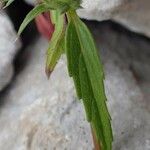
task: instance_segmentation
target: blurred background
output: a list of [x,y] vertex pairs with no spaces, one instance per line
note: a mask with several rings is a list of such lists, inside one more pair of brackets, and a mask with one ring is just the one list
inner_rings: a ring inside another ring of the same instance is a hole
[[[0,150],[93,150],[93,145],[90,127],[85,118],[85,113],[81,104],[77,99],[72,81],[68,76],[66,65],[66,59],[63,55],[49,80],[45,77],[45,58],[48,45],[47,35],[51,33],[47,30],[43,32],[39,28],[49,27],[40,20],[38,23],[32,22],[26,29],[20,37],[17,36],[17,31],[25,16],[35,5],[35,1],[31,0],[24,1],[16,0],[11,6],[4,10],[0,9],[0,130]],[[105,85],[108,102],[107,102],[112,119],[112,124],[114,136],[113,150],[150,150],[150,0],[134,0],[130,1],[122,0],[95,0],[91,2],[90,0],[83,0],[83,9],[78,11],[79,16],[83,19],[90,29],[96,41],[100,56],[104,65],[105,77]]]

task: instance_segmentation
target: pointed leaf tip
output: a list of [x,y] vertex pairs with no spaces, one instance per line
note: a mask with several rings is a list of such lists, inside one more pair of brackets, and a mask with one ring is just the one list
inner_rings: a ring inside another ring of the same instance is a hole
[[26,27],[35,17],[44,12],[48,10],[48,9],[45,4],[40,4],[38,5],[29,12],[22,23],[18,31],[18,35],[20,35]]
[[3,8],[4,10],[6,8],[14,2],[14,0],[8,0],[6,4]]
[[49,79],[51,74],[53,71],[54,70],[50,70],[50,69],[46,67],[45,70],[45,74],[46,72],[47,79]]

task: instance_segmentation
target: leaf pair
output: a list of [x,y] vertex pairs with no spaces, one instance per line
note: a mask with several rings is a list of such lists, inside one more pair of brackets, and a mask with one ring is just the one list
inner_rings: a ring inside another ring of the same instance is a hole
[[69,24],[67,28],[66,41],[66,51],[68,62],[68,68],[70,76],[72,76],[74,80],[76,86],[76,90],[79,98],[81,99],[82,98],[86,112],[87,116],[87,120],[92,123],[91,124],[94,130],[98,140],[101,141],[101,147],[105,150],[111,150],[112,148],[112,133],[110,121],[110,117],[107,109],[106,102],[106,98],[104,90],[104,86],[103,79],[104,81],[103,69],[98,56],[96,47],[92,37],[88,29],[85,25],[78,17],[74,11],[71,11],[67,13],[69,20]]

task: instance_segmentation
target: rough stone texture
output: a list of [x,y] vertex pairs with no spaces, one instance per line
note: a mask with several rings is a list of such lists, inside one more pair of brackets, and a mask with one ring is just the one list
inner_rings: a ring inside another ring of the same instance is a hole
[[35,150],[43,150],[47,149],[52,150],[56,148],[61,150],[66,148],[68,149],[72,149],[76,147],[78,149],[85,149],[90,150],[91,147],[88,148],[91,142],[91,136],[89,132],[85,132],[90,130],[89,127],[84,118],[81,106],[75,97],[72,83],[67,74],[65,62],[61,60],[55,71],[52,75],[50,80],[48,81],[45,74],[44,69],[44,65],[45,51],[47,44],[43,39],[39,39],[34,47],[29,47],[29,55],[27,56],[28,60],[27,66],[22,72],[16,79],[7,96],[3,98],[6,104],[1,107],[0,124],[3,125],[0,132],[0,149],[11,150],[9,149],[16,150],[24,149],[26,150],[30,149]]
[[150,109],[149,105],[150,95],[150,70],[147,68],[150,68],[150,60],[149,62],[150,54],[149,50],[150,46],[150,40],[142,38],[127,32],[126,30],[120,30],[120,27],[116,25],[114,26],[114,30],[108,25],[104,26],[94,25],[92,29],[96,35],[97,43],[101,43],[102,53],[103,62],[105,62],[106,77],[106,84],[107,96],[109,100],[110,104],[109,104],[112,116],[115,139],[114,146],[114,150],[142,150],[140,149],[149,150],[150,148],[150,119],[149,115]]
[[21,45],[18,39],[16,42],[15,40],[17,38],[16,33],[14,30],[13,25],[12,25],[10,20],[6,15],[5,13],[1,12],[0,13],[0,91],[9,83],[13,75],[13,67],[12,62],[15,55],[18,49]]
[[[27,61],[26,66],[18,76],[17,76],[9,90],[0,98],[4,103],[1,104],[0,113],[0,123],[1,127],[0,134],[0,149],[7,150],[55,150],[91,150],[93,146],[90,132],[90,128],[88,124],[85,120],[84,112],[80,103],[76,98],[72,82],[68,76],[65,59],[63,57],[60,61],[48,82],[44,72],[44,66],[45,50],[47,42],[40,38],[28,48],[25,55]],[[148,94],[150,88],[145,91],[144,88],[150,85],[149,72],[146,68],[150,67],[149,57],[150,40],[143,40],[139,37],[129,35],[106,24],[102,25],[96,24],[91,25],[91,26],[98,44],[98,47],[101,48],[102,59],[104,63],[106,74],[106,79],[105,83],[109,109],[111,113],[114,133],[114,150],[150,150],[150,119],[149,98]]]

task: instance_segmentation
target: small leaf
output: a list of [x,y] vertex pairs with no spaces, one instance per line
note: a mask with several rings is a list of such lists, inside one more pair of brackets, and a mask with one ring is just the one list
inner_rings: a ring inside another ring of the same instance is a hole
[[45,4],[40,4],[38,5],[28,13],[20,27],[18,33],[18,35],[20,35],[29,23],[38,15],[46,11],[48,11],[48,6],[47,8]]
[[4,9],[10,5],[15,1],[13,0],[9,0],[5,1],[7,2],[5,6],[2,8]]
[[63,53],[63,46],[61,46],[63,44],[63,40],[61,44],[60,42],[60,46],[57,47],[57,49],[55,49],[51,50],[51,55],[50,52],[47,56],[46,71],[47,77],[49,78],[51,73],[54,69],[57,63],[60,58],[60,57]]
[[64,15],[60,15],[58,11],[51,11],[51,15],[52,21],[53,22],[55,26],[55,30],[53,34],[50,42],[49,47],[47,51],[46,70],[45,68],[46,72],[46,73],[48,77],[48,79],[50,75],[57,63],[59,59],[63,52],[64,44]]

